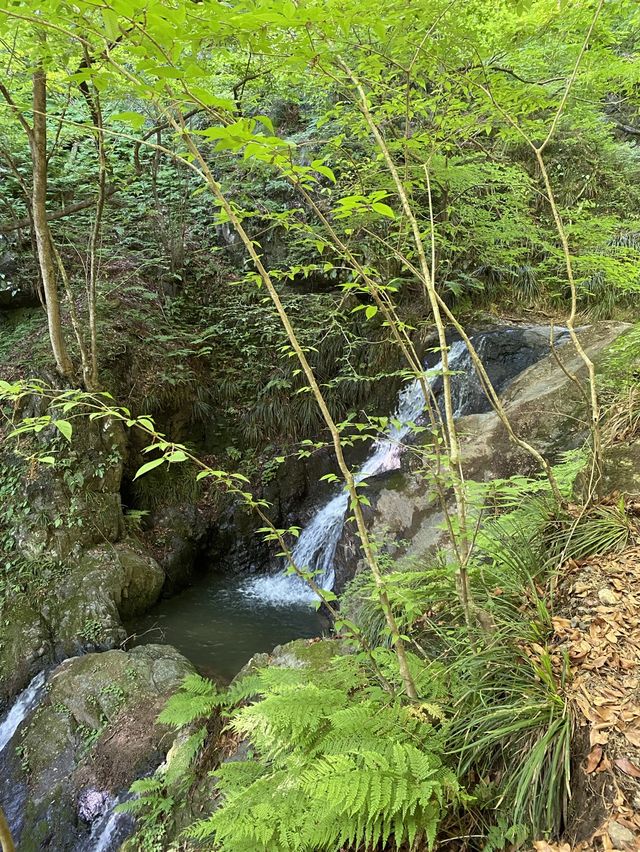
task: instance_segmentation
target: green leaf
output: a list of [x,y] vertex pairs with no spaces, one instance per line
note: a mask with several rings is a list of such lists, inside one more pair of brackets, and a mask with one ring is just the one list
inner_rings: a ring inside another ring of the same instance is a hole
[[395,219],[395,214],[391,207],[381,202],[376,202],[371,205],[373,210],[388,218]]
[[329,167],[324,164],[322,160],[314,160],[311,164],[312,169],[313,169],[324,176],[330,179],[334,183],[336,183],[336,178],[334,172]]
[[188,457],[183,450],[175,450],[166,457],[166,460],[171,463],[182,462],[187,461]]
[[161,465],[165,461],[165,457],[164,456],[145,463],[139,468],[134,477],[134,480],[137,479],[148,472]]
[[371,319],[377,315],[378,311],[378,307],[373,305],[371,305],[366,307],[365,315],[366,315],[367,320]]
[[271,120],[267,115],[263,115],[256,116],[257,120],[261,122],[269,131],[275,137],[275,132],[273,124]]
[[55,420],[54,423],[59,432],[70,442],[71,440],[73,428],[72,430],[72,424],[65,420]]
[[144,126],[146,119],[144,115],[133,111],[125,111],[114,113],[109,117],[113,120],[125,123],[131,126],[133,130],[138,131]]

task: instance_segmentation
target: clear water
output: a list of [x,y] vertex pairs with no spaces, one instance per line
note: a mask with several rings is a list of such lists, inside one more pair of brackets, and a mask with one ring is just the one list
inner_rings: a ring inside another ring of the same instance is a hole
[[210,574],[176,596],[162,601],[136,622],[130,632],[136,631],[136,644],[167,643],[177,648],[205,675],[224,681],[230,681],[255,653],[271,651],[275,646],[299,638],[312,638],[322,634],[327,625],[325,619],[305,602],[291,602],[265,601],[245,590],[250,578]]
[[[298,638],[308,638],[320,635],[324,626],[322,617],[311,606],[317,597],[304,582],[284,568],[273,574],[239,578],[209,576],[180,594],[162,602],[135,624],[136,642],[166,642],[176,647],[204,673],[225,680],[231,680],[254,653],[269,651],[276,645]],[[334,557],[341,536],[348,507],[348,496],[341,490],[319,507],[300,535],[292,554],[297,566],[316,572],[317,582],[322,588],[331,589],[335,580]],[[396,424],[390,424],[386,434],[374,443],[367,458],[355,475],[358,481],[399,467],[403,440],[424,410],[424,399],[420,383],[415,380],[408,383],[399,393],[395,414]],[[465,344],[458,342],[451,347],[449,355],[452,369],[466,352]],[[430,374],[430,381],[437,379],[441,363]]]

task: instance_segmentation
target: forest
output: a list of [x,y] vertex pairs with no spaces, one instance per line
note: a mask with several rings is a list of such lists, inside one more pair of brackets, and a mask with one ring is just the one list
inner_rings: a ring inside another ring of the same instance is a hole
[[640,5],[631,0],[230,0],[0,0],[0,847],[3,852],[500,852],[640,850]]

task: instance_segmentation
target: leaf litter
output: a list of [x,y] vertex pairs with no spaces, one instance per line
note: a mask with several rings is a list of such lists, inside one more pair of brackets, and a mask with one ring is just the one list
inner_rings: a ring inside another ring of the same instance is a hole
[[589,840],[574,846],[539,841],[533,846],[539,852],[568,852],[572,850],[640,850],[640,546],[633,545],[622,552],[568,561],[562,570],[556,593],[553,636],[548,649],[558,681],[565,675],[565,693],[579,729],[585,732],[588,749],[579,769],[589,780],[599,778],[607,782],[595,787],[606,800],[608,817]]

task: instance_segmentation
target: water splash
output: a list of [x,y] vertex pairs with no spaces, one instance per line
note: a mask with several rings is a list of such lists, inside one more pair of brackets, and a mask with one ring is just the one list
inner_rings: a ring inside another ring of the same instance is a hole
[[[292,552],[292,556],[296,566],[314,572],[316,582],[322,589],[331,589],[335,581],[334,557],[342,532],[349,503],[348,495],[343,490],[320,507],[303,530]],[[395,413],[386,431],[386,435],[375,442],[370,454],[355,475],[356,482],[360,482],[370,477],[399,468],[402,450],[402,442],[424,411],[425,403],[421,382],[416,378],[401,389]],[[288,573],[286,567],[276,574],[258,577],[248,580],[243,590],[247,596],[269,604],[313,603],[318,598],[302,579]],[[449,368],[456,371],[467,352],[466,345],[461,341],[457,341],[449,349]],[[442,360],[426,374],[431,387],[441,375]]]
[[98,813],[93,819],[90,834],[75,846],[74,852],[117,852],[121,847],[123,843],[133,832],[135,828],[135,820],[130,814],[117,812],[116,807],[131,797],[129,793],[124,793],[115,798],[111,796],[91,790],[101,797]]

